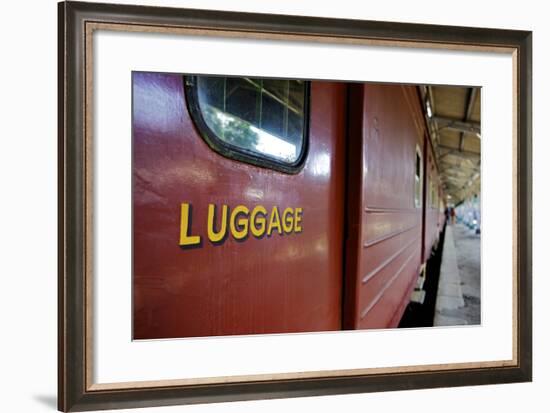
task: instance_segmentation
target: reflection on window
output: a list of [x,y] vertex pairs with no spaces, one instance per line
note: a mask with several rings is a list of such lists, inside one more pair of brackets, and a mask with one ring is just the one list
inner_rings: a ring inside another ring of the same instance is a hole
[[199,109],[206,125],[220,140],[236,148],[289,164],[292,164],[299,160],[304,143],[305,82],[298,80],[288,80],[197,76],[196,83]]

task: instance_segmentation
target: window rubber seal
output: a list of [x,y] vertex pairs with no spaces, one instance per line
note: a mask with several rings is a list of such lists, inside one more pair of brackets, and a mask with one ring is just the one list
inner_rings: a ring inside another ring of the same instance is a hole
[[300,153],[297,159],[292,163],[283,162],[271,157],[227,143],[220,139],[213,130],[209,127],[204,119],[199,105],[198,96],[197,77],[200,75],[184,75],[183,80],[184,91],[187,108],[193,122],[201,137],[211,149],[226,158],[264,168],[270,169],[288,174],[297,174],[303,169],[309,148],[310,100],[310,81],[304,80],[305,90],[303,126],[303,140]]

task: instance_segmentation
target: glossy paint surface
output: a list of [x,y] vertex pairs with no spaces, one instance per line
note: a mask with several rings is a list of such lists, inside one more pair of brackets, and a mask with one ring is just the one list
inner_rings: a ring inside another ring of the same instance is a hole
[[347,242],[346,293],[344,326],[350,329],[396,327],[407,304],[421,264],[422,208],[415,208],[414,196],[416,147],[423,148],[424,132],[420,105],[415,87],[396,85],[359,84],[350,86],[350,101],[349,177],[348,184],[349,200],[348,215],[349,237]]
[[[346,117],[345,113],[346,85],[341,83],[312,82],[309,149],[305,165],[299,173],[290,175],[228,159],[215,152],[202,140],[187,110],[181,75],[165,74],[133,73],[133,255],[134,339],[333,330],[341,329],[342,298],[344,171]],[[208,207],[211,203],[220,206],[225,203],[231,210],[238,205],[254,206],[260,204],[269,209],[276,206],[281,210],[287,207],[303,209],[302,232],[285,235],[273,234],[259,239],[253,236],[238,241],[229,236],[221,243],[213,244],[205,237]],[[180,223],[180,207],[183,202],[191,205],[190,231],[203,235],[201,246],[185,249],[179,247]]]

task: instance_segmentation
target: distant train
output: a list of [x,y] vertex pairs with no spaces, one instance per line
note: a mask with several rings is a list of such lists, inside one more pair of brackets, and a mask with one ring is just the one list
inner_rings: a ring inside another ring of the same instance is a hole
[[418,87],[407,85],[184,75],[134,72],[132,76],[133,104],[133,319],[134,339],[275,333],[397,327],[432,249],[437,245],[444,223],[444,200]]

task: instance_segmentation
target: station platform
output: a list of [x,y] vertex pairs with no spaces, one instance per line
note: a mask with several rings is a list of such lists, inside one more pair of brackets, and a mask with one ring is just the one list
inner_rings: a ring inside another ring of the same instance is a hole
[[435,305],[434,326],[476,325],[480,323],[480,235],[460,223],[447,225],[445,235],[440,272],[440,276]]

